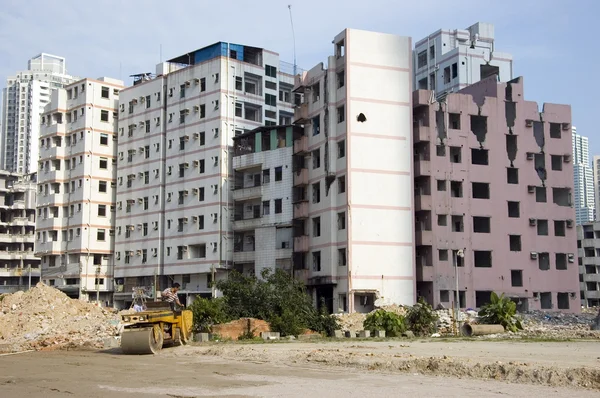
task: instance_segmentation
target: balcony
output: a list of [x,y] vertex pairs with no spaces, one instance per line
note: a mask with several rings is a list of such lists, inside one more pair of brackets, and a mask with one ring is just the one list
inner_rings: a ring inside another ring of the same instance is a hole
[[41,136],[55,135],[59,133],[65,134],[66,130],[66,125],[63,123],[58,123],[50,126],[46,128],[42,128],[42,135]]
[[309,209],[308,202],[302,202],[298,203],[295,203],[293,209],[293,218],[296,219],[304,219],[308,218],[309,213]]
[[294,252],[308,252],[309,250],[309,237],[305,235],[304,236],[296,237],[294,239]]
[[416,160],[414,163],[414,175],[417,176],[427,176],[431,175],[431,162],[427,160]]
[[296,186],[307,185],[308,183],[308,169],[303,168],[293,173],[293,185]]
[[236,215],[233,225],[233,229],[241,231],[246,230],[251,230],[260,227],[262,224],[262,219],[261,217],[249,218],[244,219],[240,217],[238,218]]
[[0,251],[0,260],[30,260],[39,259],[35,256],[33,251]]
[[422,125],[423,124],[414,123],[413,126],[413,138],[414,142],[427,141],[431,140],[430,139],[430,128],[431,127]]
[[600,274],[584,274],[584,282],[600,282]]
[[253,187],[237,189],[233,190],[233,201],[241,201],[259,198],[262,196],[262,186],[258,185]]
[[419,246],[425,245],[426,246],[431,246],[433,242],[433,235],[432,231],[417,230],[416,233],[416,245]]
[[430,195],[417,195],[415,198],[415,211],[426,210],[432,210],[432,196]]
[[416,275],[417,281],[433,281],[434,267],[432,266],[426,266],[419,264],[417,264],[416,269]]
[[297,124],[304,124],[308,122],[309,121],[308,114],[308,103],[303,103],[301,104],[295,108],[294,115],[294,123]]
[[308,138],[307,136],[303,136],[298,139],[294,140],[294,145],[293,154],[305,153],[308,152]]
[[234,252],[233,257],[233,261],[236,263],[251,263],[255,262],[255,251],[240,251],[238,252]]
[[[14,277],[29,276],[29,268],[27,267],[22,268],[15,267],[11,268],[0,268],[0,277]],[[41,272],[40,273],[40,268],[31,268],[31,276],[40,276]]]

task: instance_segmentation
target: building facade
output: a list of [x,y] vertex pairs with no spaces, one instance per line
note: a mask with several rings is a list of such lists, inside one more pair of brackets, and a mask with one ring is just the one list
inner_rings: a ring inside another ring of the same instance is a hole
[[593,158],[592,168],[593,172],[593,179],[594,201],[594,220],[600,221],[600,215],[597,206],[600,205],[600,156],[596,155]]
[[495,44],[494,25],[479,22],[463,30],[459,29],[452,30],[441,29],[420,40],[415,44],[413,64],[414,79],[413,84],[414,89],[424,89],[432,91],[438,99],[451,92],[456,92],[469,85],[494,74],[498,76],[499,81],[505,82],[513,79],[513,66],[512,55],[495,51]]
[[121,93],[119,115],[118,182],[116,248],[117,301],[119,306],[128,306],[133,288],[144,288],[151,297],[154,291],[176,282],[181,283],[183,299],[192,300],[196,295],[213,295],[212,281],[225,276],[233,266],[234,244],[233,222],[235,217],[232,194],[234,188],[232,167],[233,137],[264,125],[290,124],[293,116],[292,93],[294,79],[292,66],[279,61],[279,54],[260,48],[220,42],[186,54],[157,65],[156,76],[144,76]]
[[568,105],[544,104],[541,114],[537,103],[524,100],[522,78],[499,84],[494,76],[445,97],[443,102],[430,102],[431,93],[422,89],[413,93],[415,176],[417,287],[419,293],[435,306],[452,306],[458,285],[460,308],[478,308],[489,300],[491,292],[504,293],[517,302],[519,310],[556,310],[576,312],[579,307],[578,269],[575,263],[576,248],[576,232],[574,220],[571,144],[571,111]]
[[590,222],[577,225],[577,236],[578,258],[581,306],[588,307],[600,306],[600,222]]
[[2,93],[2,103],[0,141],[0,169],[26,174],[36,172],[37,162],[39,154],[38,140],[39,136],[40,115],[50,100],[50,94],[57,89],[73,82],[78,79],[66,73],[66,62],[64,58],[42,53],[28,61],[28,69],[17,73],[13,76],[8,77],[5,88]]
[[347,29],[334,38],[334,54],[328,58],[327,70],[322,63],[298,77],[294,91],[300,97],[295,116],[295,124],[303,126],[302,134],[295,133],[293,166],[294,268],[296,276],[304,280],[317,303],[324,299],[330,311],[367,312],[373,309],[376,302],[412,305],[415,300],[415,290],[411,114],[411,38],[386,34]]
[[113,290],[115,209],[116,187],[117,124],[119,95],[123,85],[122,81],[109,78],[84,79],[52,92],[50,101],[41,117],[40,151],[38,181],[36,232],[36,254],[42,258],[42,279],[46,284],[56,287],[72,297],[98,302],[104,305],[111,303]]
[[292,191],[293,181],[292,164],[294,131],[298,135],[303,129],[298,126],[289,126],[262,127],[234,138],[234,151],[233,166],[235,183],[233,193],[234,216],[233,227],[233,255],[234,269],[240,273],[260,276],[263,269],[281,269],[292,274],[293,216]]
[[27,175],[15,174],[8,172],[0,171],[0,293],[12,293],[19,290],[26,290],[40,281],[40,259],[34,256],[35,226],[36,174]]
[[574,176],[574,191],[576,219],[576,223],[579,224],[590,222],[594,220],[595,212],[594,174],[593,168],[590,164],[588,140],[588,137],[577,134],[575,126],[572,130],[572,145]]

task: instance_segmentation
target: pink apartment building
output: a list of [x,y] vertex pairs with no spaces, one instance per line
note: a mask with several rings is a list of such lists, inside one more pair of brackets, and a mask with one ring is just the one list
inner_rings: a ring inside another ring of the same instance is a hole
[[477,308],[488,301],[491,292],[504,293],[516,301],[520,310],[555,310],[577,312],[579,307],[578,267],[575,258],[577,240],[574,226],[572,145],[571,140],[571,110],[569,105],[546,104],[540,109],[537,103],[524,100],[523,77],[499,84],[496,76],[491,76],[456,93],[452,93],[439,102],[434,101],[430,91],[418,90],[413,93],[413,117],[417,295],[424,297],[435,306],[442,305],[446,307],[453,305],[458,277],[460,308]]

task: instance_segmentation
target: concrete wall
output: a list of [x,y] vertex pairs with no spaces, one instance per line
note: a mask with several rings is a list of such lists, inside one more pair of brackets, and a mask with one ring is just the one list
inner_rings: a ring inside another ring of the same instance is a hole
[[581,305],[587,307],[591,307],[600,305],[600,222],[594,222],[590,223],[586,223],[577,226],[577,236],[578,258]]

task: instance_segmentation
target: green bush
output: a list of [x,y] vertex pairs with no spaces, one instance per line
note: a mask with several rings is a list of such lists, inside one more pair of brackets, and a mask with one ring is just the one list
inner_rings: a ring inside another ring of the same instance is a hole
[[495,292],[491,292],[491,302],[483,305],[479,311],[480,323],[487,324],[500,324],[507,330],[514,332],[523,329],[520,319],[516,315],[516,303],[502,294],[499,297]]
[[194,326],[194,330],[197,332],[210,332],[211,327],[216,324],[229,322],[232,318],[228,314],[225,309],[223,298],[206,299],[208,298],[197,297],[191,305],[189,309],[193,312]]
[[406,325],[405,318],[401,315],[391,312],[386,311],[382,309],[379,309],[368,315],[363,323],[363,327],[365,330],[369,330],[373,333],[378,330],[384,330],[386,333],[386,337],[400,337],[406,330]]
[[436,331],[438,317],[431,306],[421,297],[419,299],[417,304],[410,308],[406,317],[408,327],[416,336],[426,336],[430,335]]

